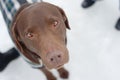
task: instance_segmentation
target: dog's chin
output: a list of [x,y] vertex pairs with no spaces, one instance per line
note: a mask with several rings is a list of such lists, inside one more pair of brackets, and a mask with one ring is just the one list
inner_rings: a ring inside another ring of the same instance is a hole
[[49,70],[55,69],[59,69],[63,67],[63,65],[58,65],[60,66],[54,66],[56,67],[52,66],[54,67],[47,67],[47,66],[45,67]]
[[55,65],[48,64],[44,64],[47,69],[50,70],[55,69],[59,69],[64,66],[64,63],[65,65],[68,61],[67,59],[66,62],[55,66]]
[[61,66],[58,66],[54,69],[59,69],[63,67],[63,65],[59,65]]

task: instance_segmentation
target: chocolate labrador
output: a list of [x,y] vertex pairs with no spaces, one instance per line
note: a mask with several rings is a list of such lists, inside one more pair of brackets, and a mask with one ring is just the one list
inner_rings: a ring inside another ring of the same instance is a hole
[[[68,78],[68,71],[62,67],[65,63],[67,63],[69,59],[68,50],[66,47],[67,40],[66,35],[66,28],[69,29],[70,29],[68,22],[68,20],[63,10],[60,8],[52,4],[44,2],[40,2],[42,3],[25,4],[19,9],[15,16],[11,27],[10,28],[10,33],[13,40],[17,48],[21,53],[23,55],[27,58],[32,62],[38,64],[42,62],[45,65],[39,70],[42,70],[46,76],[48,80],[56,80],[56,79],[49,70],[50,69],[57,69],[57,70],[62,78]],[[42,61],[39,61],[40,60]]]

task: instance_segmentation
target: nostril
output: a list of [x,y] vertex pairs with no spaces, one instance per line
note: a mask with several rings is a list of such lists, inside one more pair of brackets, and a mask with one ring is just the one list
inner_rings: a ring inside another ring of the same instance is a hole
[[52,58],[49,60],[53,61],[55,59]]
[[61,55],[58,55],[58,58],[61,58]]

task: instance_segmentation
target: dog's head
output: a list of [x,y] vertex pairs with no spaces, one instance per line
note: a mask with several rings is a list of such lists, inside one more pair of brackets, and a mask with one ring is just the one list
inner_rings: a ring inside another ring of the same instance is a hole
[[[38,63],[38,59],[36,58],[39,57],[41,58],[44,64],[48,69],[57,68],[58,68],[68,62],[69,58],[68,51],[66,47],[66,40],[67,42],[66,35],[66,28],[70,29],[67,18],[63,10],[60,8],[54,5],[48,3],[42,2],[41,3],[27,4],[23,5],[19,10],[16,15],[13,21],[12,25],[10,29],[11,31],[11,35],[16,45],[20,52],[21,52],[28,58],[32,61],[36,63]],[[38,56],[37,57],[33,57],[36,56]]]

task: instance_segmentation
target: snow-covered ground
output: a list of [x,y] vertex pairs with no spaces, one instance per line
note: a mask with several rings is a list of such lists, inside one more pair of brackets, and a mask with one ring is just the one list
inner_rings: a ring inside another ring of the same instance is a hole
[[[116,22],[120,16],[119,5],[119,0],[106,0],[98,1],[95,5],[88,9],[85,9],[81,8],[80,3],[81,5],[82,0],[43,0],[54,4],[55,4],[63,8],[65,11],[68,17],[69,23],[72,29],[67,31],[68,42],[68,46],[70,57],[70,62],[64,66],[69,70],[70,74],[70,76],[68,80],[120,80],[120,31],[117,31],[114,27],[116,23]],[[17,60],[12,61],[4,71],[0,73],[0,80],[46,80],[46,79],[42,72],[39,70],[32,69],[22,58],[18,58]],[[2,16],[0,12],[0,51],[4,52],[8,50],[12,47],[14,46],[8,34],[6,26],[2,18]],[[52,70],[59,80],[61,80],[55,70]]]

